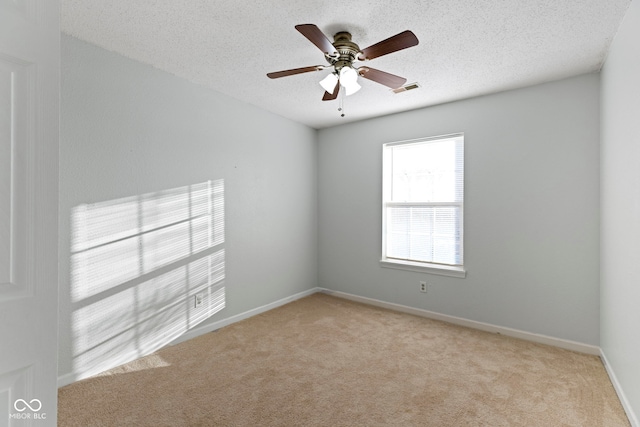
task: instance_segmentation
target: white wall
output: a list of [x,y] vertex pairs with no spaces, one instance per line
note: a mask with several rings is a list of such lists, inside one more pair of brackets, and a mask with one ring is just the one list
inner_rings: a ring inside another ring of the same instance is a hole
[[601,145],[601,190],[602,194],[601,215],[601,348],[626,398],[627,409],[637,426],[640,412],[640,183],[640,86],[640,3],[633,0],[613,43],[601,75]]
[[[590,74],[564,80],[341,126],[319,131],[319,286],[356,295],[591,345],[599,345],[599,75]],[[465,132],[465,263],[468,277],[462,279],[382,268],[378,264],[381,253],[381,144],[388,142],[457,132]],[[418,289],[420,279],[434,284],[427,294],[421,294]]]
[[[62,72],[60,166],[60,354],[59,374],[70,379],[84,376],[85,372],[77,372],[78,349],[90,348],[89,340],[112,340],[115,344],[95,362],[122,363],[132,356],[130,346],[141,338],[134,333],[144,318],[153,319],[151,327],[160,341],[167,340],[166,319],[157,316],[157,302],[166,299],[168,292],[180,292],[182,283],[172,284],[179,289],[156,289],[148,303],[141,302],[136,281],[124,281],[101,293],[81,300],[72,299],[71,284],[78,272],[71,265],[71,232],[79,232],[71,221],[72,212],[80,206],[124,206],[121,202],[132,198],[210,181],[224,181],[225,223],[225,270],[226,307],[207,321],[214,322],[316,287],[317,276],[317,131],[68,36],[62,36]],[[78,313],[89,305],[112,311],[108,317],[101,314],[110,324],[83,324],[81,335],[77,334]],[[115,250],[111,271],[100,273],[118,276],[126,267]],[[135,313],[131,313],[131,305],[125,300],[113,307],[113,297],[127,292],[136,300]],[[172,243],[167,239],[159,239],[155,247],[162,250]],[[123,221],[121,214],[112,214],[111,221]],[[110,336],[115,329],[122,341]],[[75,281],[78,287],[92,284]]]

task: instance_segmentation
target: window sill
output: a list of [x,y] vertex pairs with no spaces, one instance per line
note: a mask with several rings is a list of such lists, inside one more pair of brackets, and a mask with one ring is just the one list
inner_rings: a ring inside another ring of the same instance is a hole
[[466,278],[466,271],[463,266],[452,266],[437,264],[423,263],[391,259],[382,259],[380,262],[380,266],[386,268],[390,268],[434,274],[460,278]]

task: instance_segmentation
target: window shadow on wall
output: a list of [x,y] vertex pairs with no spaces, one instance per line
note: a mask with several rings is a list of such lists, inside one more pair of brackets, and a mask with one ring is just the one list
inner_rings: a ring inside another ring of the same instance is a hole
[[86,377],[146,355],[164,346],[225,307],[224,180],[215,180],[177,188],[104,202],[76,206],[71,212],[71,283],[73,358],[73,371]]

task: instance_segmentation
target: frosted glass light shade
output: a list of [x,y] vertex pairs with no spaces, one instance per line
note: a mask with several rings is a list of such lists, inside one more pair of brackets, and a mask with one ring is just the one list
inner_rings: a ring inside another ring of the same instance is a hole
[[328,74],[323,80],[319,82],[322,87],[329,93],[333,93],[335,87],[338,82],[338,77],[333,73]]
[[354,93],[355,93],[361,89],[361,87],[357,82],[353,82],[348,85],[349,86],[344,86],[345,90],[345,95],[348,96]]
[[356,82],[357,78],[357,74],[355,70],[353,68],[346,66],[344,66],[340,71],[340,80],[343,86],[347,86],[349,83]]
[[352,68],[344,66],[340,71],[340,81],[341,85],[345,88],[345,95],[348,96],[356,92],[362,88],[357,82],[358,73]]

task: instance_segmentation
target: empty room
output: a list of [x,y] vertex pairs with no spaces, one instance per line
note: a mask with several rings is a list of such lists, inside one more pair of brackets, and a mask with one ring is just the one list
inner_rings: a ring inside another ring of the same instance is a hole
[[0,0],[0,397],[1,426],[640,426],[640,166],[640,7],[637,0],[438,2],[434,1],[270,2],[193,1]]

